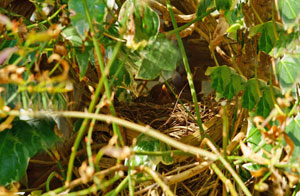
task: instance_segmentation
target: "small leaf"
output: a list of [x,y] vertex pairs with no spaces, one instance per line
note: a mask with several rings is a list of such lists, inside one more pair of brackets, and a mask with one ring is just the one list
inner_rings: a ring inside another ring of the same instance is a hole
[[93,51],[93,48],[89,47],[90,48],[87,47],[86,46],[84,51],[81,51],[81,49],[76,49],[75,52],[77,61],[79,66],[80,74],[80,80],[84,77],[88,68],[90,57]]
[[257,80],[254,78],[249,80],[248,79],[246,86],[245,91],[242,98],[242,105],[243,107],[248,109],[251,110],[254,108],[258,101],[259,101],[262,90],[265,85],[266,87],[266,83],[261,80]]
[[[82,1],[74,0],[69,0],[68,5],[71,15],[70,17],[72,25],[74,26],[81,37],[84,38],[85,36],[85,32],[89,31],[89,26],[87,18]],[[95,21],[101,24],[104,20],[105,10],[105,5],[102,0],[86,0],[88,8],[88,9],[92,22]]]
[[53,130],[54,126],[54,121],[47,119],[42,119],[40,120],[35,119],[27,121],[17,120],[13,121],[13,126],[11,129],[0,132],[0,160],[1,164],[0,171],[0,185],[6,185],[12,182],[18,181],[24,176],[28,163],[30,157],[43,150],[52,146],[58,138],[55,134]]
[[[137,142],[135,148],[134,146],[134,151],[141,152],[160,152],[169,151],[172,149],[168,145],[164,143],[157,139],[151,137],[144,134],[140,134],[137,138]],[[135,166],[144,165],[154,168],[161,162],[168,165],[168,164],[172,164],[174,161],[170,153],[165,155],[156,156],[146,155],[135,155],[133,160]]]
[[62,31],[61,35],[62,33],[62,35],[65,39],[70,41],[73,47],[78,47],[82,46],[82,42],[83,43],[81,38],[74,27],[71,26],[66,28]]
[[256,114],[265,118],[269,115],[274,106],[274,103],[272,97],[272,93],[274,94],[274,98],[276,99],[277,97],[281,96],[280,90],[276,88],[273,88],[272,90],[273,92],[271,92],[271,87],[269,86],[265,87],[264,87],[262,96],[258,102],[256,110]]

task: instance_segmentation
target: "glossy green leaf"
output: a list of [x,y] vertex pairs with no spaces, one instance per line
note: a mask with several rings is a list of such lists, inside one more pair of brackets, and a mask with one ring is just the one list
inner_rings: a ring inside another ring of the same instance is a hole
[[[164,143],[157,139],[151,137],[144,134],[140,134],[137,138],[137,142],[135,148],[134,146],[134,151],[141,152],[160,152],[169,151],[172,149],[168,145]],[[154,168],[161,162],[164,164],[168,165],[173,163],[174,161],[170,153],[165,155],[156,156],[148,155],[135,155],[133,160],[135,166],[145,165]]]
[[214,1],[210,0],[200,0],[198,1],[197,10],[197,16],[200,16],[206,12],[208,8],[212,7],[214,5]]
[[278,60],[276,64],[276,75],[279,82],[282,90],[283,92],[284,93],[290,90],[295,93],[295,84],[300,82],[299,81],[300,77],[300,71],[299,73],[300,67],[300,47],[297,47],[296,53],[292,54],[285,54],[283,58]]
[[80,74],[80,79],[82,79],[85,75],[88,68],[90,57],[91,56],[93,52],[93,48],[89,47],[85,47],[85,50],[83,51],[80,50],[82,49],[76,49],[75,52],[77,61],[79,66]]
[[281,17],[286,28],[289,28],[295,25],[299,25],[300,13],[300,1],[298,0],[278,0],[278,8],[279,14]]
[[[69,0],[68,2],[68,6],[71,13],[70,19],[72,24],[75,28],[81,37],[84,38],[85,36],[85,32],[89,31],[89,26],[87,18],[82,1],[74,0]],[[88,6],[88,10],[92,21],[96,21],[96,22],[101,24],[104,20],[105,10],[105,5],[102,0],[86,0]]]
[[300,153],[300,120],[300,116],[299,114],[289,122],[285,129],[285,131],[293,142],[295,146],[294,149],[292,156],[290,161],[295,163],[299,163]]
[[172,71],[176,69],[177,63],[180,58],[180,54],[179,52],[173,44],[167,39],[163,37],[157,39],[157,40],[140,52],[140,54],[142,57],[140,61],[138,73],[137,78],[149,80],[154,79],[160,75],[161,71]]
[[237,74],[235,70],[225,65],[217,67],[209,67],[206,72],[205,74],[210,76],[210,77],[212,81],[212,88],[216,90],[216,92],[220,94],[220,97],[224,97],[230,100],[238,93],[245,88],[246,79],[243,77]]
[[28,121],[16,120],[13,122],[13,126],[11,129],[0,132],[0,160],[1,164],[0,171],[0,185],[6,185],[12,182],[19,181],[25,174],[29,159],[31,157],[42,150],[51,147],[56,142],[58,138],[55,134],[53,130],[55,124],[53,120],[46,119],[40,120],[33,119]]
[[119,20],[123,26],[119,30],[120,34],[124,36],[122,37],[127,40],[126,45],[128,47],[135,50],[144,48],[149,42],[154,40],[158,34],[159,30],[160,22],[159,17],[156,12],[153,11],[145,2],[141,1],[136,1],[128,0],[122,5],[119,16]]

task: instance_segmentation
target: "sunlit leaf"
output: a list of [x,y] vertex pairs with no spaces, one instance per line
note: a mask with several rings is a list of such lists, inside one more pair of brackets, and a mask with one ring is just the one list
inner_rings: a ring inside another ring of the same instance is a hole
[[299,69],[300,71],[300,47],[297,47],[297,50],[295,54],[287,54],[281,59],[277,61],[276,66],[276,75],[277,77],[283,92],[284,93],[290,90],[295,93],[295,84],[299,82],[300,76]]
[[55,122],[48,119],[40,120],[34,120],[24,121],[18,120],[14,121],[11,129],[0,132],[0,159],[1,163],[0,172],[0,185],[6,185],[9,183],[17,181],[21,179],[24,175],[28,164],[29,158],[44,149],[51,147],[55,142],[58,138],[55,134],[53,130]]
[[288,28],[294,25],[299,25],[300,13],[300,1],[298,0],[278,0],[278,10],[281,17],[286,28]]

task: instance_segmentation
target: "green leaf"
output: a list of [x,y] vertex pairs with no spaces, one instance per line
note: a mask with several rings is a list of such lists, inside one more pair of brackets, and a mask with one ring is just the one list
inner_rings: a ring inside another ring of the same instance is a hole
[[300,73],[299,74],[300,66],[300,47],[297,47],[296,53],[292,54],[285,54],[283,58],[278,60],[276,64],[276,75],[281,87],[283,93],[287,93],[286,92],[291,90],[295,95],[295,83],[299,83],[299,79]]
[[55,124],[53,120],[45,119],[38,120],[34,119],[29,121],[15,120],[12,125],[14,126],[11,129],[0,132],[0,160],[1,164],[0,171],[0,185],[6,185],[12,182],[19,181],[25,174],[28,163],[30,157],[43,150],[52,146],[58,138],[55,134],[53,130]]
[[84,77],[88,68],[90,57],[91,56],[93,52],[93,48],[89,47],[85,47],[85,50],[83,51],[80,50],[82,49],[75,49],[76,58],[79,66],[80,74],[80,80]]
[[280,35],[283,33],[283,29],[282,25],[278,23],[274,23],[271,21],[261,24],[255,26],[250,29],[249,36],[251,37],[260,33],[261,35],[259,39],[259,50],[268,53],[270,53],[274,47],[279,43],[276,42],[280,42],[280,40],[276,40],[275,35],[275,33],[279,35]]
[[289,28],[295,25],[299,25],[300,11],[300,1],[298,0],[278,0],[278,10],[279,14],[281,17],[286,28]]
[[159,31],[160,21],[159,17],[156,12],[153,11],[145,2],[141,1],[136,1],[128,0],[122,5],[119,16],[119,20],[123,27],[119,29],[120,34],[127,40],[126,46],[134,50],[144,48],[147,44],[155,39]]
[[281,96],[280,90],[276,88],[273,87],[272,90],[273,92],[271,92],[271,87],[269,86],[265,87],[264,87],[262,96],[258,102],[256,110],[256,114],[265,118],[269,115],[274,106],[274,103],[272,97],[272,93],[274,94],[274,98],[276,99],[276,98]]
[[[71,15],[70,17],[72,25],[74,26],[81,37],[84,38],[85,36],[85,32],[89,30],[89,26],[87,18],[82,1],[74,0],[69,0],[68,5]],[[86,0],[88,6],[88,10],[92,21],[96,21],[96,22],[101,24],[104,20],[105,10],[105,5],[102,0]]]
[[[164,143],[157,139],[151,137],[144,134],[140,134],[137,138],[137,142],[135,148],[134,146],[134,151],[141,152],[160,152],[169,151],[172,149],[168,145]],[[174,161],[170,153],[165,155],[158,156],[146,155],[135,155],[133,160],[135,166],[145,165],[154,168],[161,162],[168,165],[173,163]]]
[[[248,126],[247,136],[250,137],[247,140],[248,145],[250,146],[252,150],[255,150],[258,146],[262,146],[262,150],[263,149],[268,152],[271,152],[272,148],[272,145],[268,144],[266,144],[263,137],[261,133],[255,126],[251,121]],[[264,154],[263,153],[263,157],[267,158],[268,157]]]
[[298,114],[295,118],[290,121],[289,124],[285,127],[285,131],[293,142],[295,146],[294,149],[291,160],[289,160],[293,163],[299,163],[300,153],[300,133],[299,135],[300,129],[300,115]]
[[226,99],[230,100],[239,92],[245,88],[246,79],[238,74],[237,74],[235,70],[225,65],[217,67],[209,67],[206,72],[205,74],[210,76],[210,77],[212,81],[212,88],[223,97],[228,98]]
[[265,82],[261,80],[257,80],[254,78],[249,80],[248,79],[246,86],[245,91],[242,97],[242,106],[247,109],[252,110],[258,102],[260,98],[260,94],[261,94],[263,89],[266,84]]
[[81,37],[79,35],[76,30],[73,26],[70,26],[66,28],[61,32],[62,35],[65,39],[70,41],[73,47],[81,47],[83,42],[82,41]]
[[176,67],[177,63],[180,58],[180,54],[179,52],[171,42],[167,39],[163,37],[160,37],[154,42],[150,45],[146,47],[143,51],[139,52],[142,57],[140,61],[139,62],[139,67],[140,67],[138,71],[137,78],[149,80],[154,79],[160,75],[161,71],[172,71],[176,69]]
[[231,8],[232,0],[215,0],[216,6],[217,9],[220,10],[229,10]]
[[268,31],[263,31],[263,32],[259,40],[259,50],[268,53],[272,50],[273,46],[273,43],[271,39],[268,34]]
[[212,6],[214,3],[214,1],[210,0],[199,0],[199,2],[197,8],[197,16],[200,16],[206,12],[208,8],[212,7]]

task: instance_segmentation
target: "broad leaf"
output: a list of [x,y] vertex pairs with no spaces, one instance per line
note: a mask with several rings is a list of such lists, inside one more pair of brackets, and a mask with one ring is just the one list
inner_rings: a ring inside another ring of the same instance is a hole
[[298,0],[278,0],[278,10],[281,17],[286,28],[289,28],[295,25],[299,25],[300,13],[300,1]]
[[216,90],[216,92],[220,94],[220,97],[224,97],[230,100],[238,93],[245,88],[246,79],[243,77],[237,74],[235,70],[225,65],[222,66],[218,67],[209,67],[206,72],[207,73],[204,74],[209,75],[212,80],[212,88]]
[[275,33],[279,35],[282,33],[283,29],[282,25],[278,23],[275,23],[275,24],[271,21],[261,24],[255,26],[250,29],[249,36],[251,37],[259,33],[261,34],[259,41],[259,50],[264,52],[269,53],[277,43],[278,41],[275,37]]
[[0,171],[0,185],[6,185],[12,182],[19,181],[25,174],[29,159],[31,157],[41,150],[51,147],[55,142],[58,138],[55,134],[53,130],[54,126],[54,121],[48,119],[38,120],[35,119],[30,121],[14,120],[12,129],[0,132],[0,160],[1,164]]
[[168,39],[162,37],[157,39],[157,40],[140,52],[141,58],[139,62],[138,62],[140,69],[139,67],[137,78],[149,80],[157,78],[162,71],[172,71],[176,69],[176,66],[180,56],[179,52]]
[[[172,149],[168,145],[164,143],[157,139],[151,137],[144,134],[140,134],[137,138],[137,142],[135,148],[134,146],[134,151],[141,152],[160,152],[169,151]],[[170,153],[165,155],[156,156],[146,155],[135,155],[133,161],[134,166],[146,165],[152,168],[154,168],[161,162],[168,165],[173,163],[174,161]]]
[[[85,36],[85,32],[89,31],[89,26],[87,18],[82,1],[74,0],[69,0],[68,5],[71,15],[70,17],[72,25],[74,26],[81,37],[84,38]],[[94,21],[101,24],[104,20],[105,10],[105,5],[102,0],[86,0],[88,8],[88,9],[92,22]]]
[[279,82],[282,90],[283,92],[284,93],[290,90],[295,94],[295,84],[300,82],[299,81],[300,73],[299,74],[300,66],[300,47],[297,47],[297,50],[295,54],[287,54],[281,59],[276,63],[276,75]]

